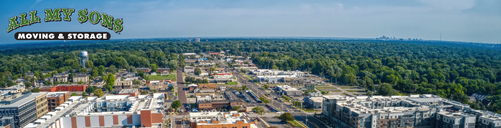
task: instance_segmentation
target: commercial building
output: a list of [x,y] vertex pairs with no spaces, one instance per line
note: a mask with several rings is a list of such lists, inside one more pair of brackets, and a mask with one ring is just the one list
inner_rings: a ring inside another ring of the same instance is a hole
[[257,125],[257,120],[251,120],[247,115],[243,113],[239,113],[236,111],[233,111],[229,112],[216,112],[194,113],[190,113],[190,122],[191,128],[258,128]]
[[166,96],[162,93],[154,93],[153,96],[145,95],[140,95],[137,97],[131,97],[127,95],[121,95],[107,96],[103,98],[92,97],[84,98],[77,96],[70,97],[70,99],[58,108],[56,108],[54,112],[50,112],[38,120],[24,127],[27,128],[73,128],[96,127],[148,127],[159,128],[163,127],[164,114],[163,111],[163,102]]
[[286,85],[277,85],[275,89],[278,91],[282,91],[283,94],[290,96],[299,96],[303,94],[303,91],[299,90],[296,88]]
[[11,128],[21,128],[27,125],[31,122],[35,120],[42,115],[48,112],[47,104],[46,99],[46,93],[28,93],[24,94],[18,93],[16,94],[4,95],[0,96],[0,125],[5,126],[10,125]]
[[60,92],[51,92],[47,93],[47,99],[49,111],[54,111],[55,108],[60,106],[60,105],[65,103],[69,99],[70,95],[68,91],[62,91]]
[[168,89],[170,84],[171,84],[171,80],[159,80],[157,81],[149,81],[149,82],[148,86],[150,90],[155,90],[159,91],[160,90],[164,90]]
[[442,98],[438,96],[429,94],[421,95],[399,96],[360,96],[352,97],[336,95],[324,95],[321,119],[327,121],[329,125],[334,125],[339,127],[354,128],[378,128],[385,127],[392,128],[409,127],[432,128],[496,128],[501,127],[501,116],[492,112],[471,109],[469,105]]
[[324,98],[322,97],[305,97],[305,102],[307,106],[308,107],[314,109],[318,109],[322,108],[322,103]]
[[65,91],[85,91],[87,87],[87,84],[81,84],[83,85],[77,84],[60,84],[60,85],[49,87],[43,87],[39,89],[43,92],[48,92]]
[[137,97],[139,94],[139,90],[137,89],[123,89],[119,91],[118,94],[119,95],[129,95],[131,97]]
[[232,106],[241,106],[242,109],[243,107],[244,109],[245,105],[244,101],[240,100],[232,100],[234,101],[226,100],[197,100],[197,103],[198,109],[203,110],[209,110],[221,108],[232,108]]

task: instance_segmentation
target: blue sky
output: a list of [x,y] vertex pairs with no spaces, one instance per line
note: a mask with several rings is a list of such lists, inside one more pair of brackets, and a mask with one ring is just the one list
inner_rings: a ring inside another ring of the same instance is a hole
[[[408,38],[421,38],[427,40],[438,40],[442,32],[442,40],[491,43],[501,43],[501,0],[495,0],[246,0],[168,0],[164,1],[150,0],[133,1],[123,0],[96,0],[74,1],[28,0],[9,0],[3,1],[0,18],[1,28],[5,31],[0,34],[0,43],[21,43],[30,41],[15,41],[14,32],[75,31],[104,31],[112,33],[112,39],[179,37],[341,37],[372,38],[379,37],[383,35]],[[38,10],[38,15],[43,21],[46,8],[75,8],[71,22],[44,22],[19,28],[7,34],[9,18],[34,10]],[[124,20],[124,31],[119,35],[99,25],[93,25],[88,22],[81,24],[77,21],[78,13],[82,9],[105,13]]]

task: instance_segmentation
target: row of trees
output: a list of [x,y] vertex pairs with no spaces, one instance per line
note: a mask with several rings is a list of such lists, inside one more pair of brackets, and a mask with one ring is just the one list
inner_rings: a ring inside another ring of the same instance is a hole
[[[126,69],[131,71],[136,67],[149,67],[154,69],[158,67],[170,67],[174,71],[178,63],[180,69],[186,65],[184,56],[178,54],[186,52],[193,52],[198,53],[211,51],[215,52],[229,50],[226,54],[234,55],[251,56],[254,63],[260,68],[269,68],[285,70],[298,70],[305,71],[325,77],[333,82],[339,84],[364,86],[380,95],[427,93],[434,94],[466,103],[468,101],[467,96],[476,93],[492,95],[494,103],[501,104],[501,100],[497,100],[495,96],[501,96],[501,66],[501,51],[490,49],[470,48],[460,43],[448,44],[442,42],[435,45],[424,41],[428,45],[390,42],[366,41],[343,41],[287,39],[282,40],[276,39],[231,40],[225,39],[212,42],[187,42],[175,40],[147,40],[125,41],[114,41],[98,43],[87,43],[31,48],[23,48],[1,51],[0,56],[0,86],[5,87],[12,85],[13,78],[23,78],[27,72],[54,71],[67,71],[74,68],[84,72],[78,65],[78,54],[84,47],[89,53],[89,60],[88,64],[93,77],[100,76],[105,76],[105,72],[113,73],[120,69]],[[499,107],[486,106],[486,109],[497,111]]]

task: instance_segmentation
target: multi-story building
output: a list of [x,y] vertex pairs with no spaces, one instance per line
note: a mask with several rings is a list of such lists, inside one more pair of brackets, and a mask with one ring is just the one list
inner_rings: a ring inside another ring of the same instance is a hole
[[72,82],[74,83],[83,82],[85,83],[89,81],[89,74],[83,73],[79,73],[75,74],[75,75],[72,80],[73,80]]
[[133,81],[131,80],[126,80],[122,81],[119,79],[117,80],[116,80],[113,86],[113,89],[131,89],[133,84]]
[[36,120],[39,114],[47,113],[47,106],[42,104],[47,103],[41,100],[46,99],[46,93],[28,93],[24,94],[18,93],[16,94],[4,95],[0,96],[0,122],[2,126],[10,125],[11,128],[21,128],[27,125],[31,122]]
[[352,97],[336,95],[324,95],[322,116],[322,120],[328,122],[328,124],[340,127],[353,128],[395,128],[408,127],[431,128],[496,128],[501,127],[501,115],[496,114],[491,112],[471,109],[468,105],[442,98],[438,96],[429,94],[421,95],[399,96],[360,96]]
[[37,97],[35,97],[36,111],[37,115],[37,119],[41,117],[49,112],[47,100],[47,94],[45,93],[39,93]]
[[249,119],[246,115],[242,113],[238,113],[237,111],[233,111],[229,112],[216,112],[194,113],[190,113],[190,122],[191,128],[257,128],[257,120],[253,120]]
[[73,128],[96,127],[151,127],[160,128],[164,126],[163,122],[164,118],[163,103],[165,99],[165,94],[161,93],[154,93],[153,96],[145,95],[140,95],[137,97],[131,97],[128,95],[119,95],[107,96],[103,98],[91,97],[83,98],[80,96],[71,96],[68,101],[56,108],[54,112],[50,112],[41,118],[24,127],[27,128]]
[[305,97],[305,102],[308,106],[307,107],[315,109],[320,109],[322,107],[323,97]]
[[46,102],[47,100],[48,104],[49,111],[54,111],[55,108],[58,107],[69,99],[70,95],[68,91],[63,91],[59,92],[51,92],[47,93],[47,97]]
[[150,68],[136,68],[136,73],[138,71],[142,71],[146,73],[149,73],[150,72]]
[[170,73],[170,71],[171,73],[170,68],[158,68],[156,72],[158,73],[162,73],[165,72]]
[[60,84],[60,85],[48,87],[43,87],[39,89],[43,92],[48,92],[65,91],[85,91],[87,87],[87,85],[85,84],[80,85],[78,84]]
[[66,82],[68,81],[68,77],[49,77],[45,78],[46,81],[50,81],[52,83],[56,82],[56,81],[61,83]]
[[149,82],[148,86],[150,90],[164,90],[168,89],[170,84],[171,84],[171,80],[159,80],[155,81],[149,81]]

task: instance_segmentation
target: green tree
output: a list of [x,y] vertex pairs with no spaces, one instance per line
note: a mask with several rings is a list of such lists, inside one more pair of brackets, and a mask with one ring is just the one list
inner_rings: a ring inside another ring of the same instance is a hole
[[100,89],[97,89],[93,92],[95,96],[100,97],[104,96],[104,92]]
[[252,109],[256,114],[261,115],[263,115],[265,112],[263,108],[261,107],[255,107]]
[[194,73],[195,71],[195,75],[200,75],[202,72],[200,68],[198,67],[196,67]]
[[113,91],[113,86],[116,79],[115,78],[114,74],[110,73],[109,72],[107,79],[106,87],[108,88],[106,88],[109,92]]
[[138,80],[133,80],[133,85],[140,85],[142,83]]
[[38,92],[42,91],[38,88],[35,88],[31,89],[31,92]]
[[88,69],[89,68],[91,69],[94,68],[94,63],[90,60],[88,60],[86,65]]
[[53,84],[49,81],[44,81],[44,83],[43,81],[44,85],[49,86]]
[[30,82],[26,82],[24,83],[25,85],[26,90],[27,89],[32,86],[32,83]]
[[71,96],[78,96],[78,94],[74,92],[74,93],[71,94]]
[[179,66],[178,65],[178,61],[176,60],[170,60],[168,64],[168,67],[172,70],[170,71],[174,71],[177,70]]
[[171,108],[174,108],[176,111],[181,105],[181,104],[180,100],[177,100],[173,102],[172,101]]
[[270,101],[264,97],[260,97],[259,99],[264,103],[266,104],[270,103]]
[[378,94],[381,95],[387,96],[398,95],[398,91],[397,93],[392,87],[392,85],[386,83],[382,83],[384,84],[380,85],[380,87],[378,91]]
[[105,71],[105,67],[102,65],[100,65],[98,69],[98,74],[99,76],[103,76]]
[[87,93],[85,91],[83,92],[82,93],[82,97],[87,97]]
[[156,72],[158,68],[156,64],[151,64],[150,67],[152,71],[152,72]]
[[144,79],[146,78],[146,73],[143,71],[139,70],[138,72],[137,70],[137,76],[139,76]]
[[110,65],[107,70],[107,72],[114,73],[118,72],[117,71],[117,69],[114,65]]
[[233,110],[237,110],[236,111],[240,110],[241,106],[232,106]]
[[92,71],[92,77],[97,78],[99,76],[99,72],[97,68],[93,68]]
[[291,113],[284,113],[278,117],[280,119],[284,121],[294,121],[295,120]]

